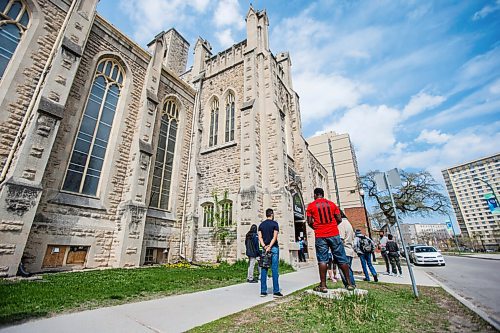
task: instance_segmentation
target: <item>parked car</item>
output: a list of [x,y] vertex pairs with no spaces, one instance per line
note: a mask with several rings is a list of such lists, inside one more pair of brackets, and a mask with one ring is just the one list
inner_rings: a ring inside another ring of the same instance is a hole
[[445,266],[445,262],[444,258],[440,252],[431,246],[416,246],[413,250],[412,257],[414,265],[440,265]]
[[[428,246],[425,244],[412,244],[407,246],[408,251],[408,255],[411,263],[413,263],[413,256],[414,248],[420,246]],[[405,256],[404,251],[402,254],[403,258]]]

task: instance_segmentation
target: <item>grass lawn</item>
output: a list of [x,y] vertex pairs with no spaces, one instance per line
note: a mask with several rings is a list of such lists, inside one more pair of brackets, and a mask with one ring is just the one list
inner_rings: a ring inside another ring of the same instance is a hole
[[[125,269],[113,269],[62,273],[44,274],[42,280],[34,281],[20,281],[0,280],[0,325],[35,317],[45,316],[64,311],[74,311],[119,304],[171,295],[195,292],[245,282],[247,274],[247,261],[240,261],[232,265],[223,263],[217,267],[194,267],[168,268],[163,266],[147,268]],[[293,271],[293,267],[280,262],[280,273],[285,273]]]
[[488,332],[496,332],[493,328],[440,288],[426,287],[418,287],[421,295],[419,300],[414,299],[410,286],[391,284],[359,282],[357,287],[370,290],[368,296],[364,298],[350,297],[340,300],[327,299],[309,294],[302,290],[281,299],[270,302],[218,320],[196,328],[190,331],[194,333],[221,332],[326,332],[358,333],[365,332]]

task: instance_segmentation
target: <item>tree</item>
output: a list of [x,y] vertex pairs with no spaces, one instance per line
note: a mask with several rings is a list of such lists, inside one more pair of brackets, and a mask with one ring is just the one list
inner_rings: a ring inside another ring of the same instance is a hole
[[[402,186],[393,192],[394,201],[398,210],[398,216],[402,218],[406,217],[415,216],[427,217],[436,214],[445,215],[450,209],[449,201],[447,196],[443,194],[443,188],[432,176],[429,172],[425,171],[410,172],[400,171],[402,182]],[[391,224],[395,224],[395,217],[390,197],[387,191],[378,192],[374,178],[376,171],[371,171],[361,178],[361,185],[367,194],[377,202],[377,204],[374,215],[376,215],[378,222],[384,221]]]

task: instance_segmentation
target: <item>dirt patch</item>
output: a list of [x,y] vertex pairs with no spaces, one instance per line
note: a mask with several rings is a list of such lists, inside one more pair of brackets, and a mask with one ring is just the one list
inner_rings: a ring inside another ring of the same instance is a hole
[[477,315],[468,309],[461,303],[457,300],[449,295],[444,295],[445,291],[440,289],[440,292],[429,292],[425,294],[435,301],[443,311],[442,316],[447,318],[449,322],[449,325],[446,330],[437,330],[438,333],[445,332],[477,332],[494,333],[498,331],[491,326],[485,323],[485,321]]

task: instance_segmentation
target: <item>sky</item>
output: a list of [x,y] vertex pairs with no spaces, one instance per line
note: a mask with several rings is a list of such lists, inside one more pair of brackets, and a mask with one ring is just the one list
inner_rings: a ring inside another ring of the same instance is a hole
[[[299,94],[304,136],[308,137],[327,131],[349,133],[356,152],[361,175],[370,170],[388,170],[396,167],[409,171],[426,169],[440,182],[444,182],[441,173],[444,168],[500,152],[500,0],[453,1],[449,0],[373,0],[355,1],[324,0],[314,1],[286,0],[259,0],[251,3],[256,10],[266,9],[269,18],[270,48],[274,54],[289,50],[292,62],[293,89]],[[191,50],[199,36],[210,41],[215,54],[246,38],[245,17],[251,2],[233,0],[100,0],[98,12],[143,47],[159,32],[174,27],[191,43]]]

